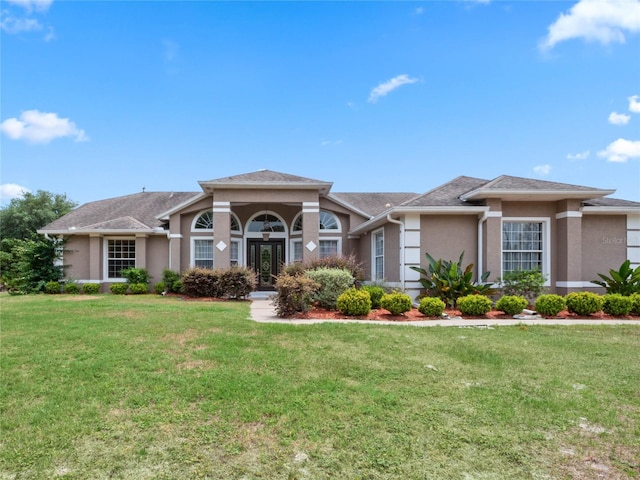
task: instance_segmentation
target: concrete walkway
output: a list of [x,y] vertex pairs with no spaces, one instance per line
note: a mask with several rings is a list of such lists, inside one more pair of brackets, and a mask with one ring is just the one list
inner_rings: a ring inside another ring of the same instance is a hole
[[620,325],[635,325],[640,326],[640,321],[632,320],[568,319],[546,319],[538,318],[516,319],[432,319],[420,321],[402,322],[367,320],[329,319],[283,319],[276,316],[272,301],[265,296],[251,294],[250,319],[260,323],[271,323],[295,325],[311,325],[321,323],[349,323],[379,325],[412,326],[416,327],[439,326],[474,327],[487,327],[513,325]]

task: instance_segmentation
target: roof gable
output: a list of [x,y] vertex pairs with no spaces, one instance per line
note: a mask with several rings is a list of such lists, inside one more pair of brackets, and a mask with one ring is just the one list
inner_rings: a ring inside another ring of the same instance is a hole
[[320,193],[325,194],[331,189],[332,183],[323,181],[264,169],[258,171],[216,179],[198,182],[205,192],[211,193],[216,189],[305,189],[319,190]]

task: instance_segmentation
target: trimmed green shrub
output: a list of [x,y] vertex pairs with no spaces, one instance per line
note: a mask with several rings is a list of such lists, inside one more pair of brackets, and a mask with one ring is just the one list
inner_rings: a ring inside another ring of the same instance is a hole
[[384,288],[377,285],[363,285],[359,288],[368,292],[370,296],[371,302],[371,308],[376,309],[380,308],[380,301],[385,292]]
[[131,267],[131,268],[121,270],[121,276],[126,279],[129,284],[144,284],[148,285],[150,280],[150,275],[146,269],[142,268]]
[[133,283],[129,285],[130,292],[135,295],[146,294],[150,293],[149,292],[149,288],[148,284],[144,283]]
[[223,294],[220,281],[222,274],[221,270],[217,270],[196,267],[186,270],[182,277],[182,293],[190,297],[210,297],[221,298]]
[[61,293],[61,285],[59,282],[55,281],[51,281],[46,283],[44,289],[46,294],[57,294]]
[[565,310],[566,306],[566,302],[563,296],[555,294],[543,294],[538,297],[535,303],[535,308],[536,312],[542,315],[553,316],[557,315],[561,311]]
[[517,270],[505,273],[502,279],[498,279],[499,284],[501,282],[503,295],[510,296],[520,296],[525,298],[529,302],[533,302],[534,299],[541,295],[544,290],[545,277],[539,269],[532,270]]
[[350,272],[355,281],[361,281],[364,277],[363,269],[361,264],[353,254],[348,256],[333,256],[320,259],[315,259],[303,265],[306,270],[315,270],[324,268],[327,269],[337,269],[346,270]]
[[320,268],[313,270],[308,270],[305,275],[321,286],[315,293],[313,299],[323,308],[332,310],[336,309],[337,297],[354,284],[354,278],[348,270],[332,268]]
[[399,292],[393,292],[384,294],[381,299],[381,307],[387,310],[393,315],[400,315],[411,310],[412,308],[412,301],[411,297],[407,294]]
[[99,293],[101,286],[100,284],[96,283],[86,283],[82,285],[82,292],[85,294],[95,294]]
[[468,295],[458,298],[456,305],[458,309],[464,315],[484,315],[490,311],[492,306],[491,300],[486,296],[478,294],[471,294],[473,295]]
[[353,316],[362,315],[366,315],[370,312],[372,303],[369,292],[363,289],[349,288],[339,295],[336,302],[338,310],[340,310],[343,314]]
[[256,274],[251,268],[236,266],[223,270],[220,279],[220,288],[224,297],[235,299],[243,298],[247,296],[255,289],[256,281]]
[[632,308],[630,313],[636,315],[640,315],[640,293],[635,293],[630,296],[630,298],[632,302]]
[[446,304],[440,299],[436,297],[423,297],[420,301],[418,308],[419,312],[427,316],[440,316],[443,314]]
[[64,293],[67,294],[78,294],[80,291],[80,286],[76,283],[71,282],[64,285]]
[[528,300],[524,296],[512,295],[505,295],[498,300],[496,304],[496,309],[501,311],[508,315],[515,315],[520,313],[524,309],[528,306]]
[[124,295],[127,293],[129,286],[127,283],[112,283],[109,288],[112,294],[119,295]]
[[600,295],[590,292],[573,292],[566,295],[565,298],[568,311],[579,315],[589,315],[601,311],[604,303],[604,298]]
[[276,294],[273,302],[275,307],[276,313],[279,317],[284,317],[307,311],[313,302],[313,295],[320,286],[320,285],[305,275],[291,275],[285,272],[278,275],[275,282]]
[[181,276],[178,272],[164,268],[162,274],[162,278],[161,282],[164,284],[164,288],[170,293],[181,293],[181,283],[176,282],[180,282]]
[[628,296],[624,296],[620,294],[616,293],[614,294],[608,294],[604,295],[603,307],[602,308],[603,312],[609,315],[621,316],[629,314],[633,307],[633,303],[632,299]]
[[165,284],[162,280],[161,282],[156,283],[153,288],[155,294],[160,295],[164,294],[166,289]]

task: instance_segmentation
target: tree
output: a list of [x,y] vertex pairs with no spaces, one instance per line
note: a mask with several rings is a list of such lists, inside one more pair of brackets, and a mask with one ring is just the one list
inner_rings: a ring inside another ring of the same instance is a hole
[[73,209],[77,204],[69,199],[65,194],[55,194],[40,190],[35,193],[24,193],[21,198],[12,199],[9,205],[0,210],[0,282],[6,285],[11,292],[28,293],[41,291],[47,281],[60,281],[63,276],[63,267],[58,261],[61,257],[64,241],[57,238],[48,238],[37,234],[37,230],[45,226]]
[[28,239],[36,235],[36,231],[69,212],[78,205],[64,194],[56,194],[41,190],[35,193],[25,192],[22,197],[12,199],[9,205],[0,210],[0,238]]

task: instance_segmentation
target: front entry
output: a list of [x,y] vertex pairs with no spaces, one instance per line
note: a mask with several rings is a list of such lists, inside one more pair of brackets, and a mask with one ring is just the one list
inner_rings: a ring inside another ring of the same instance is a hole
[[248,239],[248,252],[249,266],[257,273],[257,290],[275,290],[275,277],[279,274],[281,266],[284,262],[285,257],[284,255],[285,239],[264,240],[260,239]]

